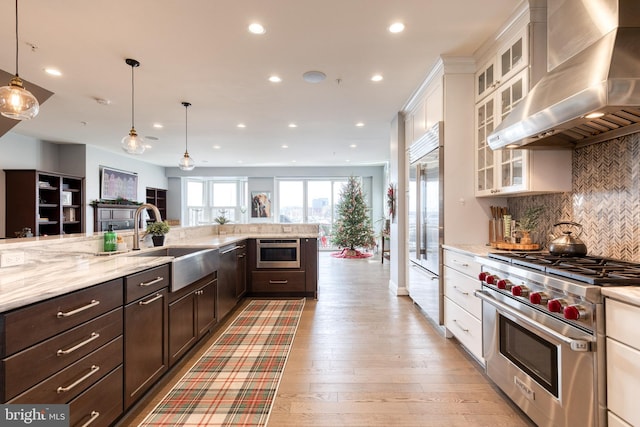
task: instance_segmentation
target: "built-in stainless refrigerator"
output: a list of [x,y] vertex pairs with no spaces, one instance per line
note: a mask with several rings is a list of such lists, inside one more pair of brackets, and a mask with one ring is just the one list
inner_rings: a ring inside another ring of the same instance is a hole
[[409,295],[438,325],[444,324],[444,316],[443,307],[444,303],[443,286],[440,279],[442,270],[441,261],[443,234],[443,151],[442,143],[443,123],[439,121],[425,135],[410,146],[408,151],[409,163],[409,215],[408,219],[409,271]]

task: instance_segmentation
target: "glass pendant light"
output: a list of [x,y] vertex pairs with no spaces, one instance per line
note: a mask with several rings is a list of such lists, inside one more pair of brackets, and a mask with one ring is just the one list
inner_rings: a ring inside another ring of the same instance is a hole
[[180,160],[178,165],[180,169],[186,171],[192,171],[195,167],[195,162],[190,156],[188,152],[187,138],[188,136],[188,118],[187,114],[188,108],[191,104],[187,102],[182,102],[182,104],[185,108],[185,151],[184,155]]
[[7,86],[0,87],[0,115],[17,120],[26,120],[35,117],[39,111],[39,104],[34,95],[24,88],[23,82],[18,73],[18,53],[19,49],[18,34],[18,0],[15,0],[15,7],[16,59],[16,73]]
[[132,100],[131,102],[132,110],[131,114],[132,118],[132,125],[129,134],[122,139],[121,144],[123,150],[130,154],[142,154],[145,150],[145,143],[144,138],[138,135],[134,126],[134,93],[135,95],[134,86],[134,69],[140,65],[138,60],[127,58],[125,61],[127,65],[131,66],[131,72]]

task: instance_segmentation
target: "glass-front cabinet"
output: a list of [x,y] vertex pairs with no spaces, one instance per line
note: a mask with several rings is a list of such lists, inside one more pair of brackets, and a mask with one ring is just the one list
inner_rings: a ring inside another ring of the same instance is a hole
[[524,70],[503,85],[490,97],[477,104],[476,110],[477,114],[477,138],[476,153],[477,157],[476,190],[476,195],[480,196],[487,195],[495,195],[496,193],[520,191],[526,189],[526,164],[528,155],[525,150],[504,150],[492,151],[487,142],[487,137],[524,97],[528,83],[528,71]]

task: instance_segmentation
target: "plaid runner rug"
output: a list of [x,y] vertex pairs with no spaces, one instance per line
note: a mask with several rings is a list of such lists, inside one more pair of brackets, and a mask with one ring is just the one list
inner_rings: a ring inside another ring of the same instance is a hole
[[168,393],[139,426],[262,426],[266,425],[304,305],[304,299],[296,300],[253,300]]

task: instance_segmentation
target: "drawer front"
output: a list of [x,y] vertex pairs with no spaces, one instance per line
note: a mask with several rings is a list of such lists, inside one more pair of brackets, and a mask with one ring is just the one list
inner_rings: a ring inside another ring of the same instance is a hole
[[477,319],[463,309],[448,298],[445,297],[444,301],[445,313],[445,327],[482,363],[484,363],[482,356],[482,326],[481,321]]
[[5,376],[5,393],[4,400],[8,400],[88,354],[123,334],[123,309],[119,308],[88,322],[16,354],[3,361]]
[[444,265],[448,266],[476,279],[481,271],[481,264],[476,261],[474,256],[464,254],[449,250],[444,250]]
[[480,288],[480,282],[445,265],[444,272],[445,295],[450,299],[459,305],[479,320],[482,316],[482,307],[481,300],[474,296],[474,291]]
[[121,365],[118,368],[114,370],[79,396],[71,401],[69,405],[70,415],[70,426],[108,427],[123,413],[123,399],[122,395],[123,383],[123,370]]
[[167,264],[125,277],[125,288],[126,294],[125,299],[127,304],[151,293],[159,290],[170,285],[170,274],[169,265]]
[[634,349],[609,338],[607,338],[606,350],[607,352],[607,391],[608,409],[630,424],[636,426],[640,426],[640,413],[635,395],[640,388],[640,366],[638,362],[640,359],[640,351]]
[[117,279],[108,282],[58,297],[7,313],[4,317],[5,327],[5,353],[1,357],[12,354],[78,325],[123,305],[122,279]]
[[122,363],[123,359],[123,340],[121,336],[114,340],[37,385],[13,399],[8,403],[35,403],[64,404],[70,401]]
[[605,301],[606,307],[605,311],[606,321],[606,335],[630,346],[636,349],[640,350],[640,335],[637,331],[637,325],[640,318],[640,307],[634,306],[607,298]]
[[252,274],[252,291],[261,292],[282,292],[286,291],[295,292],[305,292],[305,271],[254,271]]

